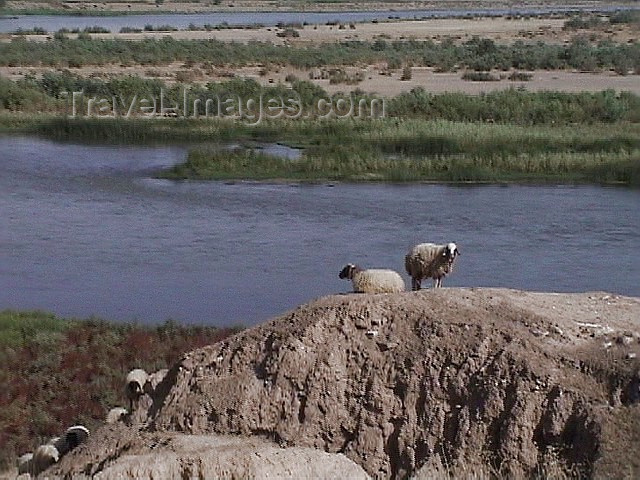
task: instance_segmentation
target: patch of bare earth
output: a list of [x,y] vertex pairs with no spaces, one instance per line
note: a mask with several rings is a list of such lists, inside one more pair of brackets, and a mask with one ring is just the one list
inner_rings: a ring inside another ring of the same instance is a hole
[[190,476],[199,469],[203,441],[252,448],[255,442],[269,440],[288,448],[303,448],[343,455],[375,477],[400,478],[413,474],[429,479],[441,472],[463,472],[475,465],[508,478],[547,474],[554,469],[590,477],[637,478],[640,473],[637,445],[640,429],[640,299],[602,293],[568,294],[536,293],[502,289],[446,288],[389,295],[342,295],[322,298],[224,341],[184,355],[134,414],[134,426],[105,427],[46,473],[54,475],[90,474],[128,471],[117,466],[142,458],[156,466],[174,461],[177,444],[182,450],[176,473]]
[[[204,85],[209,82],[223,82],[235,77],[253,79],[265,86],[281,84],[289,85],[288,77],[292,75],[302,80],[310,80],[330,94],[352,92],[356,89],[386,97],[392,97],[418,87],[434,93],[457,92],[477,94],[512,88],[523,88],[530,91],[595,92],[610,89],[617,91],[628,91],[640,95],[640,83],[637,75],[620,75],[613,72],[594,73],[571,71],[532,71],[530,81],[512,81],[508,79],[510,72],[495,71],[491,74],[500,81],[470,81],[462,79],[463,71],[440,73],[429,67],[411,67],[412,76],[410,80],[402,80],[402,69],[389,71],[386,64],[371,65],[362,67],[328,67],[320,69],[303,70],[290,67],[276,67],[250,66],[237,68],[229,67],[214,67],[202,64],[187,65],[182,62],[176,62],[171,64],[154,66],[128,65],[85,66],[68,70],[79,76],[107,81],[120,76],[133,75],[151,79],[159,79],[169,84],[186,81]],[[0,76],[14,80],[19,80],[29,74],[39,76],[52,69],[47,67],[0,67]],[[361,75],[362,80],[354,84],[334,83],[326,76],[322,78],[322,72],[328,72],[333,69],[341,69],[349,76]]]

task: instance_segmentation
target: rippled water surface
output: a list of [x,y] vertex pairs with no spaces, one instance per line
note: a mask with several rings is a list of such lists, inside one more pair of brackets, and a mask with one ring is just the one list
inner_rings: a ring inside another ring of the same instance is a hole
[[445,279],[445,286],[497,286],[548,291],[602,290],[640,296],[640,190],[586,186],[493,186],[455,187],[435,185],[278,185],[247,183],[177,182],[152,179],[153,170],[181,161],[186,153],[183,147],[102,147],[56,143],[32,138],[0,137],[0,308],[43,309],[67,316],[97,315],[109,319],[155,323],[167,319],[211,324],[256,323],[318,296],[349,290],[351,285],[336,276],[346,262],[403,270],[403,254],[413,243],[456,241],[462,250],[455,273]]

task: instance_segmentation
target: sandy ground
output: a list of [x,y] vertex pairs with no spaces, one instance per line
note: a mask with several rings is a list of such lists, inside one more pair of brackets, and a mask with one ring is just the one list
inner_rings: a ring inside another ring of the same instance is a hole
[[[328,79],[311,80],[331,94],[339,92],[350,92],[357,89],[387,97],[391,97],[418,87],[434,93],[451,92],[460,92],[475,94],[511,88],[524,88],[530,91],[561,91],[565,92],[596,91],[611,89],[618,91],[629,91],[640,95],[640,82],[637,75],[620,76],[612,72],[594,73],[563,71],[535,71],[530,81],[511,81],[505,78],[499,81],[481,82],[462,80],[462,71],[451,73],[436,73],[429,67],[413,67],[412,72],[412,79],[408,81],[400,80],[401,70],[394,71],[391,75],[383,75],[384,67],[380,65],[372,65],[362,68],[348,68],[347,73],[364,72],[364,80],[356,85],[330,84]],[[216,69],[211,73],[206,73],[198,66],[187,69],[181,62],[159,67],[123,66],[110,65],[102,66],[91,66],[71,70],[76,74],[104,79],[124,75],[137,75],[149,78],[158,78],[168,83],[173,83],[181,72],[191,80],[203,84],[213,81],[225,81],[234,76],[254,79],[263,85],[288,84],[285,79],[290,73],[301,79],[309,79],[310,71],[285,68],[260,76],[261,67],[248,67],[237,69]],[[16,80],[28,73],[38,75],[49,69],[43,68],[9,67],[0,67],[0,75]],[[509,72],[494,72],[493,75],[506,77]]]
[[[440,93],[445,92],[461,92],[473,94],[521,87],[531,91],[549,90],[570,92],[589,91],[598,91],[606,89],[613,89],[617,91],[630,91],[640,95],[640,81],[637,75],[620,76],[614,73],[591,73],[560,71],[535,71],[530,82],[512,81],[505,78],[499,81],[490,82],[462,81],[463,72],[447,73],[435,73],[432,68],[416,67],[412,68],[412,79],[408,81],[400,81],[401,71],[394,71],[391,76],[381,74],[381,66],[370,66],[363,70],[366,78],[357,85],[330,84],[329,80],[313,80],[329,93],[346,92],[359,88],[364,91],[385,96],[394,96],[420,86],[430,92]],[[264,84],[268,84],[270,78],[277,82],[283,82],[288,73],[296,74],[299,72],[284,69],[280,72],[268,75],[267,80],[263,77],[252,75]],[[508,72],[493,72],[494,76],[508,76]],[[300,72],[299,78],[307,79],[308,75]]]
[[[478,19],[435,19],[416,21],[393,21],[377,23],[361,23],[350,26],[310,25],[298,30],[300,37],[285,39],[276,35],[283,30],[274,27],[251,29],[234,28],[209,31],[150,32],[127,34],[112,33],[91,35],[96,39],[119,38],[133,40],[170,36],[177,39],[213,39],[238,42],[265,41],[280,45],[286,44],[299,46],[353,40],[369,41],[380,38],[388,41],[414,39],[418,41],[430,40],[437,42],[449,37],[458,42],[463,42],[475,36],[492,39],[497,42],[510,43],[517,40],[568,43],[577,34],[586,35],[593,41],[609,39],[618,42],[637,41],[640,37],[640,25],[621,25],[601,27],[579,33],[563,30],[565,18],[550,18],[514,19],[502,17]],[[431,92],[457,91],[475,94],[514,87],[523,87],[529,90],[590,91],[610,89],[640,93],[640,82],[637,75],[620,76],[611,72],[593,73],[562,71],[536,71],[529,82],[513,82],[506,79],[509,72],[494,72],[495,76],[505,78],[496,82],[471,82],[460,79],[464,72],[434,73],[433,69],[425,67],[413,67],[411,81],[400,81],[401,71],[386,72],[386,64],[376,65],[362,65],[344,68],[349,74],[362,73],[364,80],[354,85],[330,84],[328,79],[318,79],[313,81],[330,93],[351,91],[357,88],[386,96],[393,96],[420,86]],[[72,72],[84,76],[104,78],[121,75],[138,75],[150,78],[159,78],[170,83],[177,80],[204,83],[227,79],[234,76],[253,78],[264,84],[284,82],[288,74],[292,74],[301,79],[309,79],[312,71],[272,66],[261,76],[262,65],[239,68],[211,68],[203,65],[187,66],[180,63],[152,67],[115,65],[75,67]],[[0,75],[14,79],[20,78],[27,73],[40,74],[49,69],[33,67],[0,67]],[[48,41],[49,35],[28,35],[29,41]],[[11,36],[5,35],[3,40],[8,41]]]
[[[59,2],[51,1],[38,1],[8,0],[7,7],[15,9],[54,9],[63,12],[154,12],[158,11],[191,13],[217,11],[347,11],[370,10],[465,9],[509,8],[515,5],[529,7],[560,6],[587,6],[591,7],[611,5],[611,2],[596,0],[577,0],[567,3],[556,0],[542,1],[482,0],[407,1],[403,0],[341,1],[318,2],[301,0],[215,0],[178,1],[166,0],[157,5],[155,0],[101,1],[68,0]],[[616,4],[634,4],[628,0],[617,0]]]

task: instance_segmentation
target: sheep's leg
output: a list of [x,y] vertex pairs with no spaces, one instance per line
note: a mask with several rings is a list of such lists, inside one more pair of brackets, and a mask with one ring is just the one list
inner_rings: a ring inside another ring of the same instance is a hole
[[413,291],[417,291],[421,289],[421,280],[418,278],[412,278],[412,289]]

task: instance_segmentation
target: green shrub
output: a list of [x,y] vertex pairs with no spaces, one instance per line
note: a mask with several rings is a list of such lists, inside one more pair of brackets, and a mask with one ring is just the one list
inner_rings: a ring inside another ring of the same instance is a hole
[[617,12],[611,16],[609,20],[611,24],[640,24],[640,11],[636,10],[625,10]]
[[507,78],[511,81],[528,81],[532,80],[533,76],[533,74],[524,72],[514,71]]
[[283,30],[283,31],[279,32],[276,34],[278,37],[287,38],[296,38],[300,36],[299,32],[296,29],[288,27]]
[[483,71],[467,71],[461,76],[462,80],[471,81],[481,81],[485,82],[490,81],[500,81],[500,78],[493,75],[489,72]]
[[[90,43],[84,40],[71,39],[64,42],[22,42],[14,40],[0,43],[0,65],[36,65],[65,66],[70,55],[84,65],[114,63],[149,65],[160,65],[190,59],[196,62],[210,62],[214,65],[237,66],[268,63],[306,68],[377,63],[386,62],[391,69],[399,69],[405,64],[433,67],[439,71],[451,71],[459,67],[479,71],[519,69],[524,70],[574,68],[591,71],[614,68],[621,58],[627,59],[629,70],[640,71],[640,43],[619,44],[610,42],[595,45],[584,39],[577,39],[568,45],[515,42],[510,45],[500,45],[486,39],[475,39],[458,45],[447,39],[439,44],[433,42],[395,41],[391,44],[381,38],[371,42],[349,41],[319,46],[280,46],[265,42],[252,41],[245,44],[212,40],[178,40],[167,38],[136,41],[113,39]],[[144,29],[156,30],[151,24]]]
[[401,81],[408,81],[412,79],[412,69],[411,65],[406,65],[403,69],[402,74],[400,78]]

